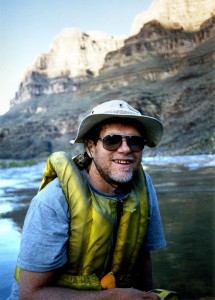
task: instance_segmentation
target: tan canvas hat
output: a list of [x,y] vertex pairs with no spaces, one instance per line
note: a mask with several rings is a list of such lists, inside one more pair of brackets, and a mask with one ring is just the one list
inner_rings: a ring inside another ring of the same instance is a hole
[[139,122],[143,126],[143,130],[145,133],[147,141],[146,145],[149,147],[155,147],[160,141],[162,137],[163,131],[163,126],[161,122],[157,119],[149,116],[143,115],[137,110],[124,101],[120,100],[110,100],[112,101],[105,102],[93,108],[90,114],[85,117],[80,124],[77,135],[75,139],[70,141],[70,143],[83,143],[85,135],[96,125],[103,121],[107,119],[114,118],[114,117],[126,119],[133,119]]

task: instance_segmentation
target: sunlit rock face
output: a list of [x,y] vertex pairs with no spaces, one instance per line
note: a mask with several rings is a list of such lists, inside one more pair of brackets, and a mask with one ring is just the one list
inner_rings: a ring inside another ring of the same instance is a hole
[[124,43],[124,37],[115,37],[102,32],[97,32],[97,31],[86,33],[77,28],[67,28],[62,31],[53,41],[48,52],[39,55],[33,65],[27,70],[16,94],[15,98],[11,102],[11,106],[22,102],[36,95],[61,93],[65,93],[75,91],[80,82],[89,77],[97,75],[103,64],[106,54],[121,47]]
[[[130,38],[125,41],[126,37],[115,37],[102,32],[94,32],[84,33],[78,28],[66,28],[53,40],[47,53],[43,53],[38,56],[34,64],[26,71],[14,98],[11,101],[11,107],[35,96],[77,92],[81,84],[87,80],[96,76],[104,70],[114,67],[121,66],[150,58],[154,51],[156,55],[161,54],[177,56],[196,46],[198,36],[190,40],[182,36],[178,38],[177,32],[173,33],[168,37],[170,33],[164,29],[171,29],[187,31],[191,31],[200,30],[201,24],[215,14],[215,1],[207,0],[200,0],[196,1],[192,0],[154,0],[151,5],[148,11],[142,13],[136,16],[132,26]],[[142,41],[135,43],[137,33]],[[159,41],[160,34],[165,38]],[[147,73],[152,78],[154,74]],[[135,44],[136,50],[131,44]],[[166,76],[163,72],[160,76]],[[118,51],[117,55],[114,54]]]
[[97,74],[103,63],[105,55],[110,51],[116,50],[123,45],[123,38],[119,38],[100,32],[93,32],[85,33],[77,28],[66,28],[53,41],[48,53],[39,55],[31,71],[37,71],[51,78],[59,76],[79,77],[93,74]]
[[182,28],[188,31],[198,30],[203,22],[208,19],[215,14],[215,1],[211,0],[163,0],[153,0],[152,4],[147,11],[141,13],[136,16],[132,25],[131,31],[131,35],[137,34],[143,26],[145,24],[150,21],[155,20],[159,21],[162,26],[169,28]]
[[206,52],[201,51],[201,48],[214,40],[215,34],[215,16],[202,23],[200,30],[192,32],[187,32],[182,29],[171,29],[165,28],[157,21],[152,21],[145,24],[137,34],[125,40],[125,45],[118,50],[107,54],[104,65],[100,73],[112,70],[119,67],[124,67],[136,63],[144,64],[145,73],[141,75],[148,80],[162,80],[166,78],[174,76],[186,66],[188,66],[192,61],[192,64],[200,65],[209,62],[213,63],[215,58],[215,51],[213,47],[208,48]]

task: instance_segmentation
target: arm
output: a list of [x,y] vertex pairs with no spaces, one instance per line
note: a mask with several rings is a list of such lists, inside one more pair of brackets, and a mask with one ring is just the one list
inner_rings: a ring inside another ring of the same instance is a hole
[[142,299],[147,299],[156,300],[157,296],[135,289],[131,288],[127,288],[123,289],[117,288],[100,291],[84,291],[74,290],[67,288],[60,287],[56,287],[50,286],[58,271],[51,271],[43,273],[39,273],[28,271],[21,269],[20,280],[20,300],[32,300],[36,299],[45,300],[51,299],[52,300],[70,299],[75,300],[110,300],[108,299],[117,300],[129,300],[133,299],[137,300]]

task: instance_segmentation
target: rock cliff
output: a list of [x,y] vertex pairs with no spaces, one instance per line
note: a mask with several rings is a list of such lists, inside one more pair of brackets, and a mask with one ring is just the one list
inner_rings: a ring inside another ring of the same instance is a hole
[[[102,54],[104,62],[98,66],[90,65],[90,59],[87,60],[89,70],[87,75],[85,65],[81,71],[77,68],[77,73],[63,74],[59,70],[52,67],[54,63],[48,61],[49,57],[42,55],[21,85],[21,92],[10,111],[0,118],[0,158],[16,158],[43,157],[54,151],[61,150],[70,151],[74,154],[80,151],[80,146],[69,146],[69,140],[75,137],[79,122],[89,109],[101,102],[113,99],[124,99],[143,113],[158,117],[164,124],[164,135],[161,143],[157,149],[145,149],[145,155],[169,155],[192,154],[214,153],[214,146],[215,142],[214,131],[215,66],[215,18],[214,16],[203,22],[199,28],[193,31],[186,31],[181,28],[167,28],[156,20],[146,23],[137,34],[113,43],[112,51],[107,51],[106,55]],[[53,57],[52,59],[57,63],[58,58]],[[87,37],[88,41],[92,41],[91,37]],[[98,55],[98,46],[95,51]]]
[[33,66],[26,71],[24,78],[20,84],[19,89],[15,97],[11,102],[11,107],[26,100],[34,96],[45,94],[56,94],[64,92],[71,92],[76,90],[80,82],[89,77],[98,75],[99,71],[103,64],[105,56],[109,52],[120,48],[124,42],[124,38],[111,36],[105,33],[99,32],[94,32],[84,33],[78,28],[66,28],[52,41],[49,51],[38,56]]
[[145,24],[152,20],[156,20],[161,23],[163,27],[168,28],[182,28],[187,31],[199,30],[202,23],[206,20],[212,17],[215,13],[215,1],[207,0],[170,0],[154,0],[148,10],[137,15],[134,20],[131,30],[131,35],[137,34],[143,26]]
[[[215,17],[212,17],[211,19],[203,23],[201,27],[198,31],[191,32],[187,32],[181,29],[166,29],[157,21],[153,21],[145,24],[138,34],[131,37],[125,40],[125,45],[117,51],[113,51],[107,54],[104,65],[100,72],[110,70],[114,68],[130,65],[131,63],[145,63],[151,68],[151,72],[148,71],[144,78],[151,80],[163,79],[176,74],[188,64],[200,64],[206,62],[214,62],[215,49],[212,47],[203,53],[202,51],[200,59],[198,49],[205,46],[213,40],[214,36],[214,27]],[[166,65],[165,71],[164,73],[164,68]],[[184,61],[183,58],[187,58]]]
[[[45,95],[72,92],[76,91],[80,84],[87,79],[98,75],[105,62],[104,68],[108,67],[107,59],[105,60],[107,53],[111,61],[111,55],[109,53],[122,47],[124,43],[125,37],[116,37],[100,32],[94,32],[84,33],[78,28],[66,28],[53,40],[47,53],[40,54],[33,65],[26,71],[23,79],[15,96],[11,101],[11,107],[35,96],[46,94]],[[210,0],[200,0],[196,1],[190,0],[178,0],[174,1],[168,0],[154,0],[148,10],[136,16],[131,29],[131,38],[138,33],[144,25],[144,35],[146,42],[141,45],[139,52],[144,51],[145,57],[149,54],[148,48],[152,46],[151,40],[157,35],[156,26],[151,29],[147,27],[147,23],[153,20],[164,28],[169,28],[187,31],[192,31],[199,30],[202,23],[206,20],[211,18],[215,13],[215,2]],[[182,51],[188,47],[192,47],[193,41],[186,40],[183,48],[181,44],[177,50],[178,45],[177,40],[174,47],[171,36],[167,41],[168,45],[163,44],[159,51],[166,51],[168,47],[171,54],[173,46],[176,56],[178,51]],[[126,63],[126,56],[129,63],[130,56],[126,51],[123,55],[122,51],[118,53],[119,65]],[[156,43],[161,45],[162,41],[157,40]],[[129,51],[127,46],[124,50]],[[156,51],[158,47],[154,45]],[[128,40],[127,44],[132,42]],[[143,59],[142,53],[140,59]]]

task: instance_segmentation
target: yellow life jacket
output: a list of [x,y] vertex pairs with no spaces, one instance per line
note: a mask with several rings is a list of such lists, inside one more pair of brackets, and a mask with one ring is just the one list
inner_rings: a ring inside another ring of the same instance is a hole
[[[127,286],[131,286],[132,279],[147,229],[149,211],[144,171],[141,167],[139,170],[138,179],[134,180],[131,191],[123,202],[123,211],[118,228],[116,241],[113,255],[111,255],[114,230],[116,223],[116,213],[117,197],[116,199],[97,194],[91,189],[74,161],[69,154],[62,152],[56,152],[51,155],[47,161],[43,176],[43,179],[39,191],[57,176],[68,203],[70,218],[68,249],[68,262],[59,275],[56,281],[56,286],[61,286],[84,290],[101,290],[100,279],[108,272],[113,272],[116,278],[117,287]],[[16,278],[19,282],[19,267],[17,267],[16,274]]]

